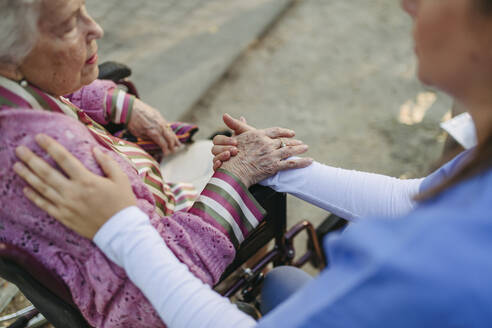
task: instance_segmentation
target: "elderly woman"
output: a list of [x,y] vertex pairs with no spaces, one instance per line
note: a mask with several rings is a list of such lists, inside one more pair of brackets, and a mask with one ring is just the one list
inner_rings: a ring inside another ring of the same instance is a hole
[[[286,189],[317,204],[341,211],[353,218],[376,214],[376,218],[350,227],[339,240],[326,240],[332,266],[256,323],[200,282],[181,264],[152,228],[144,214],[131,207],[120,211],[124,204],[118,204],[111,212],[116,214],[110,218],[103,213],[84,224],[77,221],[78,212],[91,213],[91,205],[98,204],[97,197],[88,197],[85,205],[69,197],[40,197],[30,191],[31,200],[47,210],[54,204],[60,207],[54,215],[68,226],[93,239],[101,249],[125,270],[151,301],[170,327],[385,327],[489,327],[492,320],[492,292],[490,252],[492,248],[492,82],[492,0],[402,0],[403,7],[415,21],[414,37],[419,64],[418,75],[423,82],[437,87],[451,95],[468,109],[475,123],[478,143],[476,147],[459,155],[427,178],[403,183],[386,177],[339,170],[318,164],[298,170],[282,172],[264,182],[280,189]],[[239,133],[238,138],[219,140],[216,150],[218,154],[216,168],[228,157],[233,143],[240,151],[231,161],[246,157],[248,140],[255,129],[226,116],[225,122]],[[36,175],[24,170],[23,175],[37,191],[46,188],[62,191],[78,184],[63,178],[43,183],[35,179],[42,171],[54,171],[32,154],[23,158]],[[44,140],[41,145],[71,172],[69,165],[76,165],[77,161],[52,140]],[[120,172],[113,164],[105,168],[111,177],[98,191],[108,195],[120,189],[109,184],[124,185],[115,178]],[[88,173],[84,178],[96,182],[101,178]],[[342,196],[329,192],[329,188],[337,190]],[[196,314],[191,317],[186,315],[190,311]],[[171,294],[174,302],[167,301]]]
[[[87,169],[97,174],[103,173],[94,159],[93,150],[117,162],[131,183],[117,194],[123,209],[129,200],[149,216],[155,229],[173,252],[199,279],[213,285],[234,257],[236,248],[263,218],[263,212],[246,188],[250,183],[258,181],[266,175],[261,171],[272,166],[277,169],[307,165],[307,161],[288,161],[278,165],[283,158],[304,152],[307,148],[299,142],[289,139],[290,146],[279,151],[277,160],[267,158],[259,169],[247,171],[236,161],[224,166],[224,170],[215,174],[192,207],[183,206],[187,190],[177,191],[180,186],[166,184],[156,161],[137,145],[117,138],[108,133],[101,124],[127,122],[131,132],[141,138],[154,140],[168,154],[180,143],[163,118],[152,108],[114,88],[111,83],[95,80],[98,74],[96,41],[104,32],[89,16],[82,0],[0,0],[0,7],[0,133],[1,191],[0,240],[17,246],[30,253],[66,283],[76,304],[91,326],[98,327],[162,327],[163,323],[150,304],[120,268],[100,252],[91,241],[65,228],[54,219],[31,204],[23,195],[24,184],[13,172],[12,167],[17,160],[16,154],[21,157],[31,154],[26,148],[14,149],[22,145],[41,155],[41,150],[35,146],[35,134],[44,133],[62,144],[84,165],[76,168],[79,173],[71,174],[70,179],[75,182]],[[104,215],[111,216],[114,204],[89,185],[81,185],[79,190],[65,190],[70,194],[81,192],[79,202],[96,193],[101,202],[94,211],[109,211]],[[269,129],[256,134],[254,138],[281,137],[293,137],[293,131],[281,129]],[[280,140],[268,140],[268,151],[280,147]],[[251,153],[244,163],[261,160],[263,155]],[[62,174],[45,172],[44,178],[62,178]],[[43,190],[43,195],[52,195],[52,190]],[[81,223],[89,219],[80,213]],[[24,167],[16,165],[17,172],[22,172]],[[246,186],[240,181],[249,181]],[[71,94],[68,99],[61,96]],[[63,162],[60,166],[68,169]]]

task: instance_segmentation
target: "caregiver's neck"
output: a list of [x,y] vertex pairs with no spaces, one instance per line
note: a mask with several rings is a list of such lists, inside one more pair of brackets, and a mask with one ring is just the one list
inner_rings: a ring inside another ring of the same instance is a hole
[[476,127],[478,142],[481,145],[492,133],[492,86],[483,85],[483,86],[473,88],[473,90],[460,97],[456,97],[456,100],[466,108],[472,117]]

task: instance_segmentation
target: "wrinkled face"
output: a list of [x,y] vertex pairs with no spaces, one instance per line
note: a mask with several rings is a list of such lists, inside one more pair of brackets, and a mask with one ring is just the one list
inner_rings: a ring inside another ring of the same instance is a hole
[[48,93],[59,96],[73,92],[90,83],[96,79],[98,74],[97,61],[97,47],[96,40],[102,37],[103,31],[99,25],[89,16],[85,7],[85,0],[43,0],[39,22],[39,37],[37,43],[31,52],[24,60],[19,69],[25,79]]
[[414,21],[414,30],[415,50],[419,61],[418,75],[422,82],[435,86],[459,98],[467,97],[472,88],[485,85],[492,88],[492,18],[479,11],[476,0],[402,0],[402,7],[407,11]]

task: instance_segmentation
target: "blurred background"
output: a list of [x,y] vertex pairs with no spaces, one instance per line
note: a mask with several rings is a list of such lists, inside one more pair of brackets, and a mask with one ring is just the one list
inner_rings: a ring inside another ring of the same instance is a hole
[[[224,129],[221,119],[223,113],[246,117],[249,123],[258,127],[282,126],[294,129],[298,138],[310,145],[308,156],[327,164],[347,168],[382,173],[404,178],[419,177],[428,173],[441,154],[445,136],[438,124],[450,115],[451,101],[446,96],[419,83],[415,75],[416,65],[413,49],[411,20],[401,9],[398,0],[354,0],[348,1],[302,0],[87,0],[88,10],[106,31],[100,43],[100,62],[111,60],[125,63],[133,69],[133,78],[144,100],[160,110],[167,120],[184,120],[196,123],[201,127],[197,138],[206,138],[214,131]],[[288,203],[289,226],[304,218],[317,225],[327,216],[326,212],[290,197]]]
[[[87,0],[88,9],[105,30],[106,34],[100,42],[100,61],[115,60],[128,64],[134,71],[132,79],[136,82],[143,99],[158,108],[168,120],[186,120],[199,124],[201,131],[197,138],[206,138],[214,131],[223,129],[221,118],[223,113],[246,117],[249,123],[258,127],[283,126],[296,130],[298,138],[310,145],[308,156],[326,164],[387,174],[398,177],[416,177],[428,173],[436,159],[440,156],[444,135],[438,126],[451,107],[451,101],[445,96],[422,85],[415,76],[416,64],[413,48],[411,19],[402,11],[398,0],[353,0],[349,1],[297,0]],[[294,199],[289,199],[289,216],[291,223],[307,218],[316,223],[325,217],[326,213]]]

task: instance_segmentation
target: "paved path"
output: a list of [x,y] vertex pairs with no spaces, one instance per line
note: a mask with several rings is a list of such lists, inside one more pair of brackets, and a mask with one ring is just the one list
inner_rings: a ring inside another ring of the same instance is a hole
[[126,63],[132,67],[134,72],[133,78],[137,83],[144,99],[160,109],[168,119],[177,119],[193,105],[202,95],[224,72],[243,50],[284,10],[292,0],[111,0],[87,0],[88,9],[94,17],[103,27],[106,33],[100,44],[100,52],[102,60],[116,60]]
[[[254,126],[265,127],[278,125],[294,128],[299,138],[311,145],[309,155],[322,162],[332,165],[399,176],[413,177],[426,174],[435,160],[440,156],[443,137],[438,124],[451,105],[448,98],[420,84],[415,77],[415,63],[411,38],[411,22],[395,0],[356,0],[344,1],[304,0],[297,3],[265,38],[238,61],[225,79],[208,93],[199,105],[194,108],[189,118],[201,125],[203,137],[221,127],[220,116],[224,111],[237,116],[244,115]],[[290,225],[304,218],[317,222],[327,216],[325,212],[291,198],[288,206]]]

